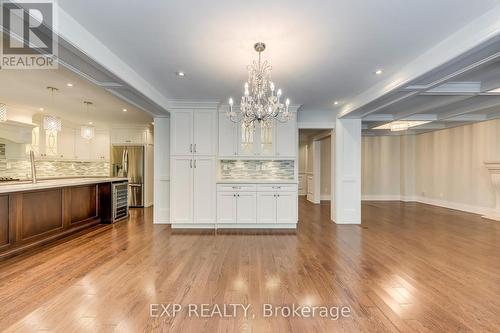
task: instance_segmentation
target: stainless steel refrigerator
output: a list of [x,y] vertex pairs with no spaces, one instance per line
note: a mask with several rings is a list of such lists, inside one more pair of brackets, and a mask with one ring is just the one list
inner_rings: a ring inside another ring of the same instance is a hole
[[145,157],[144,152],[144,147],[140,146],[113,146],[112,151],[111,159],[112,173],[113,177],[121,177],[128,178],[128,198],[130,207],[144,207],[144,161]]

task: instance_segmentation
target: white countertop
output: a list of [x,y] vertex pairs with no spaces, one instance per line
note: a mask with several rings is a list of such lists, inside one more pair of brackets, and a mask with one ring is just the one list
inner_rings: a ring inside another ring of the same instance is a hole
[[292,180],[241,180],[234,179],[236,180],[218,180],[217,183],[220,184],[298,184],[298,181]]
[[19,183],[14,182],[2,184],[0,184],[0,193],[7,193],[43,189],[63,187],[93,184],[113,182],[126,181],[128,178],[101,178],[97,177],[95,178],[74,178],[62,179],[40,180],[35,184],[23,182]]

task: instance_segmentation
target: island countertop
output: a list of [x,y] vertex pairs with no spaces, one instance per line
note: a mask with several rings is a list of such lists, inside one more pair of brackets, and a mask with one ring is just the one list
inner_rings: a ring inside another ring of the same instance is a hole
[[217,184],[298,184],[298,181],[294,180],[274,180],[268,179],[270,180],[264,179],[255,180],[247,179],[244,180],[240,179],[228,179],[224,180],[217,180]]
[[97,177],[93,178],[84,178],[50,179],[40,179],[35,185],[29,181],[15,182],[0,184],[0,194],[34,190],[55,188],[75,186],[84,185],[104,183],[114,182],[127,181],[127,178],[114,178]]

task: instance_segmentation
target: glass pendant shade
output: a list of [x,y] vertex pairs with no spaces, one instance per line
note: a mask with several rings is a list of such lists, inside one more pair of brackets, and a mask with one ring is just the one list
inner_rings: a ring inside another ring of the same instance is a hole
[[60,118],[53,116],[47,115],[49,116],[44,116],[43,121],[43,126],[44,130],[49,131],[51,131],[60,132],[62,127],[62,123]]
[[81,126],[81,137],[88,140],[94,138],[95,132],[95,128],[92,126]]
[[4,122],[7,121],[7,108],[5,104],[1,103],[0,104],[0,122]]

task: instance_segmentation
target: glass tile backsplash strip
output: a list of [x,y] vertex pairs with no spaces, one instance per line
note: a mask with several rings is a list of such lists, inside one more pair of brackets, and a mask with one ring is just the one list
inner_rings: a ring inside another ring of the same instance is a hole
[[277,161],[259,160],[220,160],[220,180],[249,180],[253,179],[258,180],[294,180],[294,160],[281,160]]
[[[109,177],[110,173],[110,166],[108,162],[97,161],[93,162],[58,161],[39,160],[41,161],[36,161],[37,178],[73,177]],[[26,160],[4,160],[4,162],[0,164],[0,177],[9,177],[19,179],[28,179],[31,177],[30,162]]]

